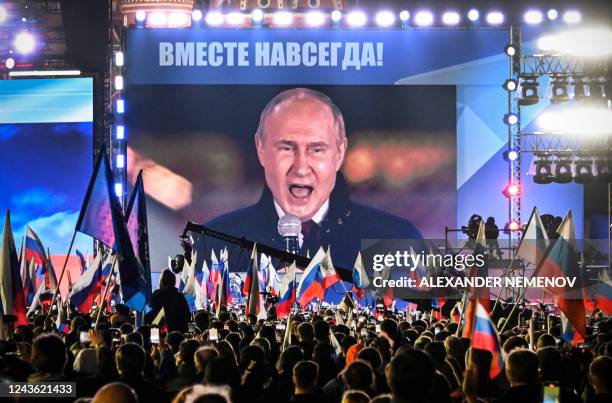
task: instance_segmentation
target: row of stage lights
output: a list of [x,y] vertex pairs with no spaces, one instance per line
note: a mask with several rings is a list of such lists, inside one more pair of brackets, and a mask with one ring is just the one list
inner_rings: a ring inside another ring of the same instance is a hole
[[[205,14],[201,10],[197,9],[191,13],[191,19],[187,13],[176,12],[168,13],[160,11],[147,12],[140,10],[136,12],[136,25],[140,27],[173,27],[180,28],[190,26],[200,26],[203,22],[210,27],[240,27],[250,20],[254,26],[261,27],[264,22],[264,11],[257,9],[253,10],[250,14],[238,12],[231,12],[224,14],[218,11],[211,11]],[[438,24],[445,26],[458,26],[464,21],[474,25],[479,24],[481,20],[480,10],[471,9],[463,15],[457,11],[445,11],[436,21],[436,16],[433,12],[425,10],[416,11],[413,16],[408,10],[402,10],[397,14],[386,9],[375,14],[373,25],[384,28],[396,27],[398,19],[401,27],[406,28],[410,26],[426,27]],[[346,26],[351,27],[363,27],[368,25],[368,16],[362,11],[352,11],[345,14],[338,10],[334,10],[330,14],[319,11],[311,11],[304,14],[305,25],[311,27],[322,27],[330,24],[334,27]],[[539,10],[527,10],[522,17],[525,24],[534,25],[542,23],[547,19],[551,21],[558,20],[560,13],[555,9],[550,9],[545,13]],[[272,15],[271,22],[274,27],[293,27],[295,14],[288,11],[277,11]],[[488,12],[483,16],[486,23],[491,26],[498,26],[504,24],[506,17],[501,11],[493,10]],[[562,19],[566,24],[578,24],[583,18],[579,11],[571,9],[563,12]]]

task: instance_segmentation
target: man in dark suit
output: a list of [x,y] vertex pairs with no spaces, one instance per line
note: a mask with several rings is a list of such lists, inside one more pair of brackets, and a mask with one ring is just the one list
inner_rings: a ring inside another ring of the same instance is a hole
[[[278,248],[284,250],[284,243],[277,230],[278,219],[286,214],[297,216],[302,222],[302,233],[299,237],[300,254],[313,256],[320,246],[331,247],[332,262],[336,265],[350,270],[361,247],[361,239],[421,239],[421,233],[407,220],[376,209],[355,203],[350,199],[347,186],[339,171],[343,163],[347,147],[346,130],[341,112],[326,95],[309,89],[297,88],[282,92],[272,99],[263,110],[255,137],[258,159],[265,172],[266,185],[258,202],[243,209],[223,215],[205,224],[209,228]],[[218,250],[224,245],[208,238],[204,241],[207,258],[211,248]],[[243,267],[247,261],[233,263],[230,255],[230,267]]]

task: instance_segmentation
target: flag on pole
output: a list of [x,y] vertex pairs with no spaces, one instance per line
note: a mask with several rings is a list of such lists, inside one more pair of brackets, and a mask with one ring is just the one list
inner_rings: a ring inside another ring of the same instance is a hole
[[296,281],[295,279],[296,265],[294,261],[288,268],[287,270],[279,291],[279,301],[276,305],[276,314],[279,319],[286,317],[290,314],[292,307],[296,300]]
[[323,260],[326,254],[322,248],[319,249],[304,271],[299,285],[297,291],[297,300],[303,308],[315,298],[322,300],[324,295],[322,272],[320,268]]
[[16,325],[28,325],[26,313],[26,297],[20,273],[20,267],[11,227],[10,220],[10,212],[8,209],[6,213],[2,241],[2,246],[0,252],[0,300],[4,314],[11,314],[17,317]]
[[99,252],[79,279],[74,283],[70,294],[69,299],[74,305],[77,310],[82,313],[89,313],[96,298],[102,289],[101,286],[101,266],[102,252]]
[[287,320],[285,331],[283,339],[280,350],[281,352],[285,350],[289,345],[291,341],[290,339],[291,333],[291,329],[292,319],[290,314]]
[[334,267],[331,259],[330,248],[328,248],[321,262],[320,267],[321,272],[323,289],[325,290],[327,289],[339,281],[340,281],[340,278]]
[[550,242],[546,230],[536,207],[535,206],[528,221],[526,228],[517,248],[516,256],[525,260],[537,266],[546,252]]
[[68,324],[67,326],[66,319],[66,313],[64,309],[64,304],[65,303],[61,302],[57,304],[58,309],[57,316],[55,324],[57,329],[60,333],[68,334],[70,332],[70,328]]
[[80,270],[80,271],[82,275],[85,270],[87,265],[87,261],[83,254],[77,249],[75,249],[75,253],[79,259],[81,267]]
[[264,279],[264,283],[262,286],[263,290],[269,293],[273,296],[277,296],[278,294],[281,282],[279,278],[278,274],[274,266],[273,266],[271,258],[265,254],[262,253],[259,267],[261,273],[262,271]]
[[498,376],[502,371],[504,364],[502,351],[498,336],[495,327],[491,321],[489,314],[483,305],[478,301],[471,301],[476,305],[475,314],[475,319],[470,337],[470,347],[485,350],[491,352],[493,357],[489,373],[489,377],[492,379]]
[[222,272],[220,273],[219,282],[217,286],[217,292],[215,300],[215,308],[217,317],[221,311],[222,306],[226,306],[232,303],[232,296],[230,288],[229,272],[229,268],[226,266],[222,268]]
[[245,308],[245,315],[253,314],[259,317],[265,318],[265,309],[263,305],[263,301],[261,297],[260,292],[258,260],[256,244],[254,244],[249,264],[246,275],[245,283],[245,289],[248,282],[247,302]]
[[353,289],[358,299],[363,299],[365,295],[365,289],[369,286],[370,282],[364,268],[362,259],[360,251],[356,258],[353,269],[352,275],[353,285]]
[[[208,290],[209,294],[216,297],[217,293],[217,286],[219,282],[222,270],[222,265],[217,258],[216,253],[215,255],[214,249],[211,249],[211,264],[209,273],[208,284]],[[221,261],[223,260],[221,255]]]
[[340,344],[333,331],[329,331],[330,337],[330,343],[334,350],[336,356],[339,357],[342,355],[342,349]]

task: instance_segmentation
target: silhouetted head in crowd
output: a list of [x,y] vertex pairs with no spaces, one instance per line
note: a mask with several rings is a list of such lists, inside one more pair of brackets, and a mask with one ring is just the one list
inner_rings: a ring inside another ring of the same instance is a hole
[[137,344],[142,347],[144,345],[143,335],[137,332],[132,332],[126,336],[126,342],[131,342]]
[[342,398],[341,403],[367,403],[370,401],[369,396],[365,393],[359,390],[348,390],[343,394]]
[[119,328],[120,333],[122,336],[126,336],[131,333],[135,331],[134,327],[132,324],[128,323],[123,323]]
[[195,358],[194,356],[200,345],[198,341],[193,339],[189,339],[181,342],[179,349],[179,357],[181,362],[191,366],[195,366]]
[[424,351],[428,353],[433,362],[436,369],[440,369],[444,364],[446,357],[446,351],[443,342],[436,341],[430,343],[425,347]]
[[97,391],[92,400],[91,403],[138,403],[139,401],[135,391],[129,386],[121,382],[114,382],[105,385]]
[[204,373],[204,383],[212,385],[230,385],[231,381],[229,377],[233,370],[228,361],[220,357],[216,357],[211,359],[207,364]]
[[508,355],[512,350],[517,349],[525,349],[529,348],[529,344],[528,344],[527,340],[520,336],[510,336],[503,345],[503,349],[505,354]]
[[395,399],[400,400],[422,400],[429,392],[432,385],[434,374],[434,369],[432,361],[426,353],[418,350],[409,350],[401,354],[396,355],[385,369],[386,378],[389,386]]
[[392,319],[386,319],[381,323],[380,328],[381,330],[380,335],[388,340],[392,348],[398,344],[400,337],[399,329],[396,321]]
[[293,368],[297,362],[303,360],[303,354],[301,349],[297,346],[289,346],[281,353],[278,359],[276,364],[276,368],[279,373],[286,374],[291,374]]
[[561,354],[557,348],[549,346],[538,349],[537,354],[539,363],[540,377],[543,381],[556,382],[560,381],[560,377],[562,366],[562,359]]
[[41,373],[58,374],[63,373],[67,358],[67,351],[66,346],[61,338],[54,334],[46,333],[37,337],[34,341],[32,348],[32,364],[37,371]]
[[135,378],[141,377],[145,362],[145,350],[139,345],[133,342],[129,342],[119,346],[116,352],[116,365],[120,376]]
[[445,339],[444,344],[447,355],[454,358],[459,359],[463,361],[465,353],[461,339],[455,336],[450,336]]
[[551,335],[547,333],[544,333],[538,338],[537,347],[539,349],[546,347],[554,347],[556,346],[556,342],[555,338]]
[[376,349],[379,353],[382,360],[382,365],[386,365],[390,361],[392,353],[391,346],[389,342],[386,338],[382,337],[377,337],[372,339],[368,346]]
[[185,402],[196,403],[231,403],[230,389],[225,386],[203,385],[194,385],[185,397]]
[[265,358],[266,360],[270,357],[271,346],[269,342],[266,338],[260,337],[256,337],[251,343],[251,345],[257,346],[261,348],[264,353]]
[[294,366],[292,379],[295,386],[295,394],[301,394],[310,393],[315,389],[317,384],[319,367],[318,364],[312,361],[300,361]]
[[203,374],[205,369],[208,362],[214,358],[218,357],[219,355],[218,351],[212,346],[203,346],[205,347],[198,348],[194,355],[194,359],[197,372]]
[[315,322],[314,323],[314,335],[316,340],[323,341],[329,340],[329,335],[330,327],[328,323],[324,320],[319,320]]
[[417,339],[414,344],[415,349],[424,350],[427,345],[428,344],[432,342],[431,338],[425,335],[420,335]]
[[33,330],[30,326],[21,325],[16,327],[14,331],[13,338],[15,342],[19,342],[32,343],[34,337]]
[[368,347],[361,350],[357,353],[357,359],[363,360],[369,363],[371,367],[375,370],[377,370],[381,367],[382,363],[382,359],[380,354],[376,348]]
[[540,382],[538,368],[539,370],[539,363],[537,354],[527,349],[522,349],[518,348],[513,350],[507,357],[505,365],[506,375],[511,386],[532,385],[536,385]]
[[161,275],[160,277],[159,284],[159,288],[163,289],[166,288],[171,288],[175,287],[176,283],[176,277],[174,273],[170,270],[164,270]]
[[589,370],[589,380],[596,394],[612,394],[612,358],[605,356],[596,358],[590,365]]
[[371,390],[374,385],[374,375],[371,367],[369,363],[363,360],[356,360],[342,371],[342,376],[346,389]]
[[178,331],[173,331],[168,333],[166,337],[165,341],[169,346],[173,354],[179,351],[179,347],[181,343],[184,339],[183,333]]
[[206,311],[200,311],[195,314],[194,318],[194,322],[196,326],[200,331],[204,331],[208,329],[209,327],[210,320],[210,316],[208,312]]

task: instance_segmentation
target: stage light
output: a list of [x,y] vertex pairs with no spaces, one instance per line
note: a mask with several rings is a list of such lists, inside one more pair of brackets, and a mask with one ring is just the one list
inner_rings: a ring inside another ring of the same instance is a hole
[[517,152],[514,150],[510,150],[505,152],[504,153],[504,158],[509,162],[517,160],[519,156],[518,152]]
[[124,100],[120,98],[121,99],[117,99],[116,104],[116,112],[119,114],[123,114],[125,111],[125,104]]
[[504,188],[503,193],[506,197],[510,198],[519,195],[520,191],[520,187],[516,184],[509,184]]
[[586,85],[585,81],[583,77],[576,77],[574,80],[574,99],[577,101],[582,101],[586,99],[587,98],[586,93]]
[[603,158],[596,160],[597,181],[603,183],[609,183],[610,181],[610,164],[607,158]]
[[124,64],[124,53],[120,51],[119,51],[115,53],[115,66],[120,67],[122,67]]
[[8,14],[4,6],[0,5],[0,23],[2,23],[7,19],[8,15]]
[[551,104],[557,104],[569,101],[568,83],[565,79],[554,77],[551,87],[552,91]]
[[10,57],[5,60],[5,64],[6,68],[10,70],[10,69],[14,68],[16,63],[15,64],[15,59],[14,59],[11,57]]
[[555,164],[555,171],[554,182],[563,184],[571,182],[573,177],[572,172],[572,164],[571,160],[567,159],[558,159]]
[[507,113],[509,114],[505,114],[503,120],[507,125],[515,125],[518,123],[518,119],[519,120],[517,115],[513,113]]
[[549,20],[553,21],[557,19],[558,17],[558,11],[555,9],[549,9],[547,13],[547,16]]
[[443,24],[453,26],[459,24],[461,18],[460,17],[459,13],[458,13],[454,11],[448,11],[443,14],[442,18]]
[[487,12],[486,19],[487,23],[491,25],[499,25],[503,23],[504,21],[504,16],[501,12],[497,11],[492,11],[488,13]]
[[541,11],[537,10],[528,10],[524,15],[523,20],[524,18],[525,23],[532,25],[541,23],[543,20],[543,15]]
[[32,52],[35,48],[36,43],[35,39],[33,35],[27,32],[20,32],[15,36],[14,43],[15,48],[18,53],[27,54]]
[[553,112],[546,112],[537,117],[537,122],[538,126],[545,132],[550,132],[554,133],[559,132],[563,130],[564,122],[563,115],[558,114]]
[[480,17],[479,12],[477,9],[470,9],[467,15],[469,20],[473,22],[477,21],[479,18]]
[[242,13],[238,12],[231,12],[226,15],[226,20],[229,25],[234,26],[239,26],[243,25],[245,17],[246,16]]
[[312,27],[318,27],[322,26],[325,22],[325,16],[322,12],[318,11],[311,11],[306,14],[305,18],[307,25],[311,26]]
[[136,21],[140,23],[144,23],[146,19],[146,15],[145,11],[141,10],[138,10],[135,15],[135,17]]
[[567,10],[563,15],[563,21],[567,24],[576,24],[580,22],[582,17],[581,16],[580,12],[579,12],[575,10]]
[[507,224],[507,230],[510,231],[520,231],[521,229],[520,223],[514,219]]
[[410,12],[406,10],[402,10],[399,14],[400,21],[403,23],[406,23],[410,18]]
[[148,15],[147,20],[148,25],[154,27],[160,27],[167,26],[168,24],[168,17],[166,13],[162,12],[153,12]]
[[508,79],[504,82],[503,87],[506,91],[514,91],[517,89],[518,85],[517,81],[513,79]]
[[181,12],[173,12],[169,14],[168,21],[168,26],[171,27],[186,27],[189,25],[189,21],[188,14]]
[[605,101],[605,100],[602,89],[601,81],[597,78],[596,79],[595,77],[591,79],[589,89],[590,89],[589,94],[589,100],[596,103],[598,102]]
[[506,55],[511,57],[517,54],[518,50],[517,46],[513,44],[509,44],[504,47],[504,52]]
[[123,140],[125,137],[125,127],[122,125],[117,125],[115,129],[115,135],[117,140]]
[[223,14],[217,11],[212,11],[208,13],[207,14],[205,19],[208,26],[219,26],[223,24],[224,19]]
[[574,182],[578,183],[583,184],[591,182],[594,178],[593,173],[593,160],[585,159],[581,159],[575,162],[575,171]]
[[392,12],[388,11],[384,10],[386,11],[381,11],[376,14],[375,19],[377,25],[381,27],[389,27],[395,24],[395,16]]
[[551,161],[545,158],[537,160],[535,164],[535,168],[534,183],[539,184],[549,184],[553,182],[552,164]]
[[203,15],[201,10],[197,9],[193,10],[191,15],[192,21],[196,22],[200,22],[202,19]]
[[526,76],[524,80],[521,85],[521,97],[518,101],[519,105],[524,106],[533,105],[539,103],[538,90],[538,86],[539,84],[535,76]]
[[539,48],[544,51],[551,52],[555,52],[566,55],[590,57],[598,57],[612,55],[612,30],[605,27],[595,27],[593,28],[577,29],[539,38],[537,43]]
[[351,11],[347,16],[347,22],[349,26],[357,27],[361,27],[365,25],[367,20],[367,18],[364,12],[360,11]]
[[342,17],[342,13],[338,10],[333,10],[330,16],[332,21],[335,23],[339,23]]
[[114,81],[114,85],[116,90],[123,90],[124,86],[124,81],[122,76],[120,75],[116,75]]
[[430,26],[434,23],[434,18],[433,13],[432,13],[428,11],[420,11],[415,14],[414,22],[415,21],[416,26]]
[[279,26],[286,27],[290,26],[293,22],[293,15],[291,12],[283,11],[279,11],[274,14],[273,21],[274,19],[274,24]]
[[125,156],[122,154],[118,154],[116,157],[116,167],[121,169],[125,167]]
[[122,183],[115,183],[114,186],[115,193],[117,197],[122,197],[123,195],[123,187]]
[[256,9],[252,11],[251,16],[252,20],[255,24],[259,24],[263,22],[264,16],[264,15],[263,11],[259,9]]

